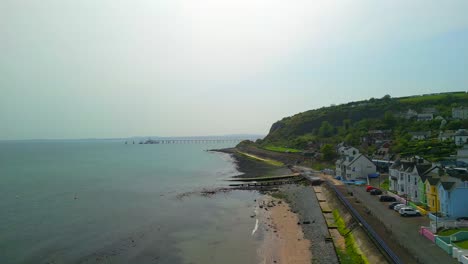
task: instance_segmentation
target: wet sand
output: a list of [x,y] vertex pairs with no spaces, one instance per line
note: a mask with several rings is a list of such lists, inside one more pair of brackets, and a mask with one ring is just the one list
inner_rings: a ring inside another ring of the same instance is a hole
[[[259,259],[261,264],[272,263],[280,263],[307,264],[311,263],[312,256],[310,249],[310,241],[304,238],[301,226],[297,224],[299,220],[297,215],[291,211],[289,205],[283,201],[273,198],[270,196],[265,196],[263,201],[259,202],[266,205],[262,208],[258,208],[259,212],[257,216],[260,222],[258,232],[264,233],[264,238],[261,246],[258,250]],[[267,206],[268,204],[272,207]]]

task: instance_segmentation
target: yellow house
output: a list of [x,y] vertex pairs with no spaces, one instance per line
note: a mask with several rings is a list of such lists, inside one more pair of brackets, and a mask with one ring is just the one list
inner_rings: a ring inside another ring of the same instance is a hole
[[426,188],[426,197],[427,201],[428,211],[433,212],[438,212],[440,209],[440,204],[439,200],[438,193],[437,185],[441,178],[437,178],[427,177],[425,182]]

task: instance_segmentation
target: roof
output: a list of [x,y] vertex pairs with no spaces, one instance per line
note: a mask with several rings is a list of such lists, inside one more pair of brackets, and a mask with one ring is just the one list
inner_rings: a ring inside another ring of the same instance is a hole
[[350,165],[352,164],[360,158],[363,157],[369,161],[369,162],[373,164],[372,160],[367,157],[366,155],[362,154],[361,154],[358,156],[348,164]]
[[427,177],[427,181],[428,181],[430,185],[436,185],[440,180],[439,178]]
[[422,181],[423,182],[425,182],[426,178],[427,178],[425,174],[424,173],[432,167],[432,164],[420,164],[415,166],[418,174]]
[[449,190],[454,186],[455,182],[442,182],[441,180],[441,184],[445,190]]
[[401,160],[399,159],[397,159],[390,167],[390,169],[397,169],[399,168],[401,164]]
[[415,136],[429,136],[431,135],[431,131],[416,131],[414,132],[409,132],[410,135]]
[[455,134],[455,136],[468,136],[468,131],[466,130],[459,130],[461,131],[457,131]]

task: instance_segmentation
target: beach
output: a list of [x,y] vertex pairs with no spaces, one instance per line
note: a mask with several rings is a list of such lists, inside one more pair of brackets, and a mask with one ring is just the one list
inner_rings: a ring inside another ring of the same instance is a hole
[[300,225],[297,224],[299,220],[296,214],[292,213],[288,204],[281,200],[266,195],[260,203],[264,207],[259,209],[258,219],[261,224],[257,232],[263,232],[263,241],[258,251],[260,263],[287,263],[302,264],[310,263],[312,258],[310,250],[310,241],[304,238],[304,234]]
[[[253,234],[260,242],[258,253],[260,263],[311,263],[338,263],[333,243],[325,241],[330,235],[313,189],[307,184],[286,184],[271,190],[258,191],[264,195],[256,201],[255,213],[253,217],[257,218],[257,223],[253,230]],[[252,178],[265,176],[279,176],[292,172],[287,166],[273,166],[261,161],[252,159],[243,155],[236,155],[236,149],[220,150],[233,156],[238,171],[242,173],[239,177],[247,177]]]

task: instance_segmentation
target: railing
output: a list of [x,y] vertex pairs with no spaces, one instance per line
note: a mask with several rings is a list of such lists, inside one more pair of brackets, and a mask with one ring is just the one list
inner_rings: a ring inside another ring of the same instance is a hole
[[468,264],[468,256],[462,256],[458,259],[464,264]]
[[329,182],[326,183],[335,191],[335,192],[342,203],[348,208],[355,219],[359,221],[378,245],[388,256],[392,262],[398,264],[402,263],[402,262],[399,258],[387,245],[381,238],[374,230],[360,215],[354,208],[346,199],[341,192],[337,190],[337,189],[334,185]]
[[463,257],[468,258],[466,257],[468,254],[468,250],[466,249],[461,249],[454,246],[452,250],[452,257],[457,259],[459,262],[466,263],[468,264],[468,260],[467,262],[463,262]]
[[450,255],[452,255],[452,250],[453,246],[450,243],[450,239],[449,237],[437,236],[435,240],[435,244],[438,246]]
[[419,233],[423,236],[426,237],[426,238],[434,243],[435,243],[435,236],[433,232],[432,233],[429,227],[425,227],[421,226]]
[[[463,222],[452,220],[445,220],[442,218],[438,217],[436,222],[435,220],[436,216],[432,215],[434,214],[429,214],[429,218],[432,220],[430,224],[431,229],[435,234],[439,228],[449,229],[458,228],[468,227],[468,222]],[[436,228],[436,224],[437,222],[437,226]]]
[[455,242],[459,241],[468,240],[468,231],[460,231],[450,236],[451,242]]

